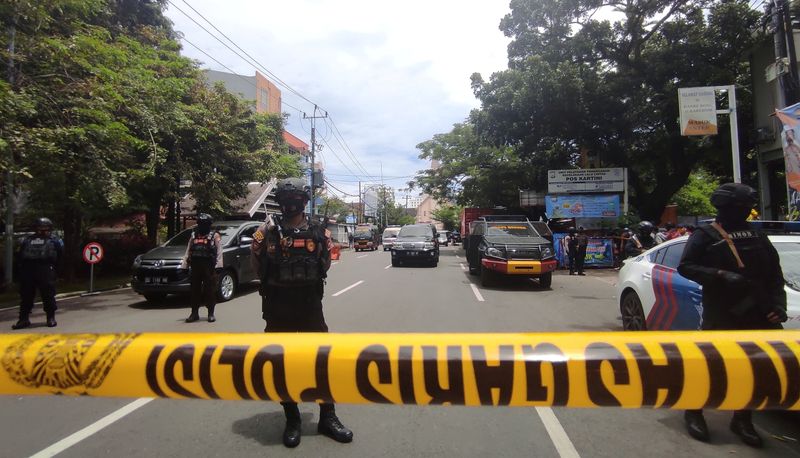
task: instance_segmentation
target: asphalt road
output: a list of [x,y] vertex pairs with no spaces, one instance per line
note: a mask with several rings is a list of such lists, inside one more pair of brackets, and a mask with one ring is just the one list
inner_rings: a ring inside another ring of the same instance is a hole
[[[340,419],[355,432],[352,444],[339,444],[316,433],[318,409],[312,404],[301,405],[304,437],[298,449],[288,450],[282,446],[283,413],[279,404],[250,401],[139,400],[62,397],[5,397],[0,397],[0,457],[44,456],[85,457],[110,456],[161,456],[165,457],[230,456],[407,456],[656,457],[767,457],[800,456],[800,425],[796,417],[787,413],[757,413],[755,423],[767,441],[764,450],[754,450],[744,445],[728,430],[729,412],[707,412],[707,418],[713,437],[711,444],[696,442],[685,435],[681,412],[661,410],[437,407],[337,405]],[[620,330],[620,319],[614,296],[614,271],[590,271],[587,277],[555,275],[551,289],[542,290],[535,282],[521,279],[488,289],[467,273],[461,248],[444,247],[438,268],[416,267],[391,268],[389,252],[345,253],[330,271],[324,304],[327,321],[332,332],[484,332],[593,331]],[[264,325],[260,318],[260,298],[254,285],[243,287],[234,300],[217,306],[217,323],[183,323],[188,311],[186,298],[172,297],[159,307],[151,306],[130,290],[60,301],[58,332],[261,332]],[[16,310],[0,310],[0,330],[10,333]],[[40,306],[36,308],[33,332],[48,332]]]

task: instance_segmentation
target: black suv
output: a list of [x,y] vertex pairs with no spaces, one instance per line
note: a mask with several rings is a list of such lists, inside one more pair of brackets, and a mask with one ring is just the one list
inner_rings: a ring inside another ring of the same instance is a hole
[[[179,233],[162,245],[136,257],[133,266],[133,276],[131,284],[134,291],[144,296],[148,301],[158,302],[170,294],[182,294],[190,292],[189,269],[181,269],[181,261],[186,252],[188,243],[194,228],[190,228]],[[251,265],[250,250],[253,234],[261,223],[252,221],[222,221],[212,224],[212,230],[220,233],[222,239],[224,272],[219,276],[218,295],[219,301],[227,301],[233,297],[238,285],[257,279],[257,274]]]
[[534,226],[525,216],[486,216],[470,223],[466,254],[471,274],[480,274],[482,285],[490,287],[497,275],[519,275],[537,278],[543,287],[550,287],[552,280],[552,273],[557,266],[552,242],[546,238],[552,234],[539,232],[547,229],[547,225],[539,225],[539,231]]
[[398,266],[408,262],[426,263],[433,267],[438,266],[439,256],[439,245],[436,230],[434,226],[430,224],[414,224],[412,225],[406,225],[401,228],[391,248],[392,266]]

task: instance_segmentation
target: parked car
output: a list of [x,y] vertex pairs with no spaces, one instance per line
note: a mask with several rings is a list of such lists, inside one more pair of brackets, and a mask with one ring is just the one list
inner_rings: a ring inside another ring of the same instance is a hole
[[[188,294],[190,290],[190,270],[181,268],[181,260],[185,253],[194,227],[182,231],[162,245],[136,257],[133,266],[133,275],[131,285],[134,291],[142,295],[150,302],[157,302],[164,299],[169,294]],[[212,225],[212,230],[220,233],[222,241],[224,272],[219,276],[218,297],[220,301],[230,300],[234,295],[239,285],[255,280],[259,274],[251,267],[250,256],[250,246],[253,240],[252,235],[261,223],[252,221],[221,221]]]
[[[700,328],[702,319],[702,289],[700,285],[680,275],[676,270],[689,236],[685,236],[662,243],[634,258],[626,260],[619,273],[617,285],[617,292],[624,330],[696,330]],[[778,251],[785,281],[785,289],[787,296],[787,313],[789,320],[783,324],[786,329],[800,329],[800,235],[769,235],[770,240]]]
[[459,231],[456,230],[451,233],[451,242],[455,245],[461,243],[462,241]]
[[401,227],[387,227],[384,231],[382,235],[382,240],[383,250],[385,251],[390,250],[392,246],[397,237],[397,235],[400,231]]
[[469,235],[465,242],[466,255],[470,274],[480,274],[482,286],[491,286],[498,275],[516,275],[537,278],[541,286],[550,287],[552,280],[552,273],[557,266],[553,244],[537,231],[534,226],[525,216],[501,215],[480,217],[470,223]]
[[449,246],[449,231],[441,231],[437,233],[437,239],[440,246]]
[[396,267],[411,262],[426,263],[433,267],[437,267],[439,260],[439,245],[437,239],[436,230],[434,226],[429,224],[414,224],[403,226],[400,231],[391,249],[392,261],[392,266]]

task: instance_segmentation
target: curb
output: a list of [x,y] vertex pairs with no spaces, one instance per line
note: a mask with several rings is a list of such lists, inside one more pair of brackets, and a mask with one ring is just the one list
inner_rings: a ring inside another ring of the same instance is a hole
[[[90,294],[88,290],[80,291],[74,291],[56,294],[55,298],[56,300],[69,299],[77,297],[93,296],[108,292],[130,288],[131,284],[129,283],[126,283],[94,291]],[[0,310],[12,308],[20,306],[18,300],[14,302],[0,304]],[[42,301],[37,301],[34,305],[41,305]]]

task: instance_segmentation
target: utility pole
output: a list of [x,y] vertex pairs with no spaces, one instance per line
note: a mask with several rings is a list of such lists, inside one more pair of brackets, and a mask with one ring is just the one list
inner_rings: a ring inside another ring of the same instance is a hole
[[324,112],[324,116],[318,116],[316,115],[318,108],[315,103],[313,115],[309,117],[303,112],[303,119],[311,119],[311,190],[310,213],[313,219],[315,212],[315,197],[316,189],[314,181],[315,171],[315,153],[316,149],[315,130],[315,120],[329,117],[328,116],[328,112]]
[[789,60],[788,71],[783,73],[778,76],[782,91],[780,95],[783,99],[783,103],[777,104],[781,107],[791,105],[800,101],[798,94],[798,89],[797,62],[795,54],[793,31],[791,24],[790,13],[785,0],[774,0],[774,2],[767,5],[766,13],[770,16],[773,33],[774,50],[775,56],[780,68],[785,58]]
[[357,183],[359,184],[358,201],[358,207],[357,224],[361,224],[363,216],[362,203],[361,180]]
[[[15,205],[13,179],[12,169],[14,164],[14,155],[13,146],[9,146],[9,161],[5,176],[6,206],[5,229],[4,283],[5,285],[10,286],[13,282],[13,271],[14,235],[14,209]],[[8,26],[8,31],[9,35],[7,77],[11,90],[14,91],[15,81],[14,61],[15,45],[15,37],[16,31],[15,24],[16,16]]]

